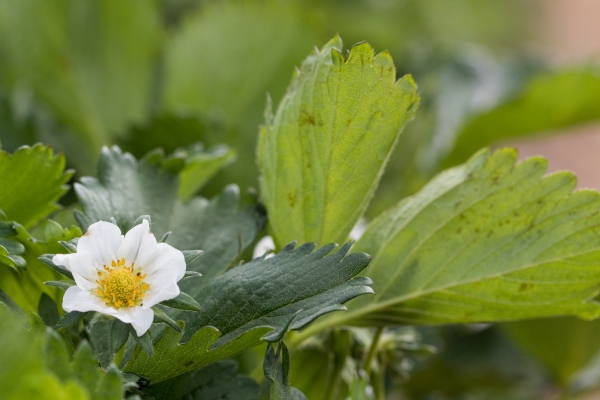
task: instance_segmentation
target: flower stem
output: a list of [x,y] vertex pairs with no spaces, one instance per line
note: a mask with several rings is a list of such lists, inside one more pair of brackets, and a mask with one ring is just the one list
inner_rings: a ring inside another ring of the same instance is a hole
[[373,337],[370,349],[364,364],[364,369],[367,374],[370,375],[372,369],[372,365],[378,349],[379,341],[385,327],[378,327]]

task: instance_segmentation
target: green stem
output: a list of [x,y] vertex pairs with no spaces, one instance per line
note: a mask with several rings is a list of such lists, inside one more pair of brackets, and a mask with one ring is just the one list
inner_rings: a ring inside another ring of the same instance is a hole
[[385,327],[378,327],[373,337],[370,349],[364,364],[364,369],[367,374],[370,375],[372,369],[372,365],[375,357],[377,354],[378,349],[379,341]]

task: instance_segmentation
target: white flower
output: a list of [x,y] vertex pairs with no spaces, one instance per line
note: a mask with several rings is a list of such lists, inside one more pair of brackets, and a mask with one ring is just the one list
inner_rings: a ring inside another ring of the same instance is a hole
[[92,224],[79,240],[76,254],[56,254],[51,261],[66,268],[73,274],[76,285],[69,288],[64,295],[63,304],[64,311],[94,311],[110,315],[132,325],[138,336],[143,335],[150,327],[153,321],[154,313],[151,307],[162,301],[177,297],[181,293],[177,283],[184,276],[186,269],[185,259],[182,252],[165,243],[159,243],[149,229],[148,220],[144,221],[130,230],[123,236],[119,228],[114,224],[102,221]]

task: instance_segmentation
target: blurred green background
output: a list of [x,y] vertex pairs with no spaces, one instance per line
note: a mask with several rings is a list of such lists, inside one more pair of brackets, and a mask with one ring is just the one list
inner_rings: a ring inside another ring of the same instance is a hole
[[[167,155],[177,151],[213,154],[225,143],[238,157],[200,191],[209,197],[231,182],[244,188],[257,187],[258,171],[255,162],[256,139],[269,93],[276,107],[294,70],[315,46],[320,47],[338,32],[347,47],[366,40],[378,51],[390,50],[400,75],[413,74],[423,97],[417,116],[403,134],[366,216],[371,218],[420,187],[443,168],[461,163],[482,146],[511,142],[518,137],[547,135],[600,120],[600,80],[592,52],[596,38],[580,37],[592,45],[561,53],[580,43],[576,34],[570,42],[559,33],[578,22],[560,23],[565,10],[580,10],[585,0],[317,0],[232,1],[170,0],[6,0],[0,1],[0,139],[3,150],[11,152],[22,145],[42,142],[64,152],[76,178],[93,173],[101,146],[116,144],[139,157],[160,146]],[[410,352],[394,349],[387,382],[391,398],[438,399],[550,399],[591,393],[600,385],[600,324],[572,319],[555,319],[475,327],[422,328],[418,333],[420,342],[437,347],[437,354],[413,360]],[[316,349],[297,355],[299,368],[312,368],[319,357],[334,357],[326,351]],[[308,393],[314,382],[298,379],[291,383]],[[574,158],[567,147],[556,151],[568,159]],[[75,197],[67,196],[63,200],[67,206]],[[201,141],[205,148],[188,146]]]

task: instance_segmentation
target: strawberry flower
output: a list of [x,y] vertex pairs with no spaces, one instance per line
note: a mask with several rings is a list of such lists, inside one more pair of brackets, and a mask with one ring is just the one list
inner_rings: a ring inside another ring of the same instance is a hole
[[64,267],[71,272],[76,284],[67,289],[63,301],[63,309],[68,312],[77,311],[84,312],[93,311],[110,315],[132,325],[138,336],[142,336],[151,326],[154,318],[154,312],[151,307],[163,301],[176,298],[181,293],[177,282],[183,278],[186,271],[186,262],[182,252],[165,243],[159,243],[150,231],[148,220],[144,219],[142,223],[134,227],[123,236],[118,226],[108,222],[100,221],[89,226],[88,231],[78,240],[76,253],[55,255],[52,259],[53,263]]

